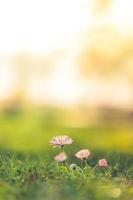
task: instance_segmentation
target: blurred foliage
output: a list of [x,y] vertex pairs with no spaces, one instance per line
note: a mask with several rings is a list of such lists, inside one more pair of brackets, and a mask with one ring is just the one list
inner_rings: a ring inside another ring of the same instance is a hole
[[83,51],[81,52],[81,56],[79,56],[79,64],[81,69],[84,73],[84,75],[89,76],[93,74],[104,75],[117,75],[119,78],[120,74],[124,75],[128,78],[129,78],[133,79],[133,72],[132,65],[133,61],[132,57],[133,51],[133,42],[132,37],[126,37],[110,26],[104,26],[106,27],[102,27],[96,28],[89,33],[85,40],[86,44],[84,45],[83,46]]
[[[106,112],[102,119],[101,115],[97,122],[87,124],[83,127],[82,125],[78,127],[74,124],[80,124],[80,117],[79,122],[74,120],[73,115],[69,115],[63,110],[56,108],[49,108],[41,107],[36,109],[32,107],[25,109],[22,108],[14,112],[10,111],[1,111],[0,118],[0,145],[8,149],[29,150],[35,151],[44,150],[49,148],[49,141],[52,136],[66,134],[71,136],[77,140],[77,144],[82,145],[89,148],[96,149],[115,149],[123,151],[127,151],[132,153],[133,141],[133,133],[132,135],[133,128],[131,124],[126,123],[125,119],[121,121],[113,122],[110,117],[107,121]],[[74,123],[72,126],[71,119]],[[71,122],[71,126],[70,127],[69,122]]]
[[110,6],[112,2],[112,0],[95,0],[94,7],[95,14],[98,14],[106,12]]

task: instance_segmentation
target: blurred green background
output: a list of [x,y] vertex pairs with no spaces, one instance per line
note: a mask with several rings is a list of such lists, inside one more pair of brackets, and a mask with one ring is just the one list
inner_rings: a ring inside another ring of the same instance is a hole
[[[49,141],[52,136],[62,134],[67,134],[71,136],[79,143],[86,147],[100,149],[115,149],[125,151],[132,152],[133,138],[132,126],[133,116],[133,59],[132,55],[133,51],[132,32],[132,18],[131,1],[108,0],[82,1],[64,1],[56,0],[54,3],[55,10],[51,12],[44,12],[51,9],[51,3],[41,1],[32,3],[32,10],[29,2],[25,8],[25,2],[17,3],[17,1],[10,3],[13,13],[9,21],[7,16],[5,15],[6,3],[1,3],[1,14],[5,22],[1,24],[3,37],[0,38],[1,43],[0,52],[0,144],[1,148],[20,150],[31,150],[35,151],[48,149],[49,145]],[[9,22],[12,28],[10,31],[10,39],[5,33],[9,32]],[[23,11],[25,11],[25,17],[23,18]],[[53,23],[53,15],[55,18],[55,23]],[[34,26],[31,25],[34,21]],[[34,13],[37,13],[36,17]]]
[[[108,111],[103,114],[104,110],[100,111],[101,115],[98,113],[94,120],[90,119],[91,113],[92,112],[91,109],[86,109],[84,114],[89,113],[88,122],[86,120],[86,126],[79,123],[81,118],[81,112],[74,113],[70,110],[66,110],[57,108],[39,107],[30,107],[29,105],[26,110],[25,106],[15,110],[11,110],[1,111],[0,136],[0,144],[2,148],[25,151],[25,150],[32,151],[43,151],[47,150],[51,148],[49,144],[51,137],[58,135],[67,135],[71,136],[75,140],[74,145],[93,149],[125,151],[132,153],[133,141],[133,133],[132,120],[129,120],[129,113],[118,113],[121,111],[113,111],[110,113]],[[111,115],[113,116],[111,119]]]

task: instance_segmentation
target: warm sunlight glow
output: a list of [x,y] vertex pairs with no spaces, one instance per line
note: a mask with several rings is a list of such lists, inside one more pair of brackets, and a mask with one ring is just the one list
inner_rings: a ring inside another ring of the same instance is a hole
[[[52,101],[60,103],[74,103],[80,101],[80,98],[87,95],[88,86],[84,86],[84,82],[79,71],[76,61],[79,55],[79,50],[82,51],[81,45],[88,40],[92,40],[91,36],[88,37],[89,33],[100,27],[113,27],[118,34],[126,33],[131,34],[133,17],[132,7],[133,1],[129,0],[112,0],[112,3],[106,8],[104,12],[99,13],[94,10],[95,5],[99,2],[95,0],[25,0],[0,0],[0,56],[5,56],[11,63],[12,54],[18,54],[22,52],[27,52],[36,57],[43,56],[45,61],[45,56],[49,55],[49,53],[59,50],[64,50],[66,53],[64,57],[59,55],[59,61],[53,59],[52,66],[53,72],[44,77],[34,77],[33,80],[27,80],[28,85],[24,84],[26,88],[24,90],[27,96],[32,99],[37,99]],[[0,97],[5,96],[11,92],[12,76],[7,65],[3,65],[0,60]],[[11,72],[15,74],[16,72],[16,78],[21,79],[19,70],[23,69],[24,77],[27,72],[25,70],[28,65],[24,67],[20,65],[19,67],[9,63]],[[37,65],[31,67],[31,74],[36,69],[40,74],[38,65],[33,61],[31,65]],[[114,46],[112,44],[113,55],[118,49],[113,50]],[[18,86],[18,82],[16,81],[15,90]],[[92,86],[90,90],[93,91],[95,87]],[[91,98],[95,97],[95,95],[91,94]],[[109,49],[108,47],[105,40],[105,46]],[[104,42],[100,39],[102,46]],[[126,61],[130,63],[130,58]],[[45,68],[45,64],[40,67]],[[96,48],[98,45],[97,40],[96,42]],[[31,76],[26,79],[32,79]],[[56,57],[56,53],[52,54]],[[24,63],[23,58],[21,63]],[[109,50],[109,56],[111,54]]]
[[4,98],[9,96],[12,91],[13,87],[13,76],[10,66],[9,66],[7,62],[7,64],[3,63],[0,63],[0,98]]
[[64,104],[73,104],[78,101],[79,101],[81,96],[84,94],[85,90],[80,79],[80,76],[73,62],[73,55],[71,58],[71,54],[66,56],[65,56],[57,62],[53,68],[52,72],[50,74],[46,79],[42,78],[38,79],[32,79],[29,83],[27,89],[27,98],[34,102],[41,102],[39,103],[46,102],[52,104],[54,103],[59,105]]

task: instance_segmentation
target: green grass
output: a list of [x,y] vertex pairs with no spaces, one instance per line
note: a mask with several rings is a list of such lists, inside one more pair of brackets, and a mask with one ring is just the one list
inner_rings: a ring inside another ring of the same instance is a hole
[[[19,114],[1,113],[0,124],[0,200],[54,200],[52,199],[59,200],[111,200],[115,199],[122,200],[133,200],[133,127],[121,124],[121,126],[111,126],[104,124],[100,126],[97,125],[84,128],[74,128],[66,127],[57,120],[52,113],[46,115],[42,112],[26,112]],[[65,152],[67,153],[68,157],[67,163],[57,165],[53,158],[59,151],[59,149],[52,149],[49,144],[49,140],[56,135],[63,135],[65,134],[71,136],[75,140],[73,144],[65,147]],[[86,169],[83,162],[75,158],[74,153],[83,148],[89,148],[91,152],[91,155],[88,160],[89,167]],[[98,168],[92,173],[92,169],[101,158],[107,158],[110,168]],[[77,167],[76,170],[70,170],[70,164],[75,163]]]
[[[0,199],[10,200],[11,199],[39,200],[44,199],[49,200],[56,199],[61,200],[59,199],[86,200],[101,200],[105,199],[110,200],[116,199],[127,200],[131,200],[133,195],[133,180],[132,182],[133,175],[132,156],[127,154],[110,152],[107,153],[103,152],[93,152],[93,154],[88,161],[89,168],[85,168],[84,163],[75,159],[71,154],[68,161],[66,164],[57,164],[53,159],[53,154],[48,152],[46,157],[46,152],[33,154],[29,153],[19,153],[2,151],[0,158]],[[109,162],[111,169],[111,173],[109,168],[98,168],[91,174],[92,167],[97,164],[98,160],[104,156]],[[70,163],[74,163],[83,170],[75,169],[71,171],[69,167]]]

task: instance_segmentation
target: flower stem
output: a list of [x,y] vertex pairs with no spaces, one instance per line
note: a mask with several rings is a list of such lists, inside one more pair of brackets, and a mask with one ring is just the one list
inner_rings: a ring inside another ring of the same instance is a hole
[[98,164],[96,165],[92,168],[91,173],[94,173],[95,169],[97,168]]
[[88,164],[87,159],[84,160],[85,164],[85,168],[86,166],[88,169]]

